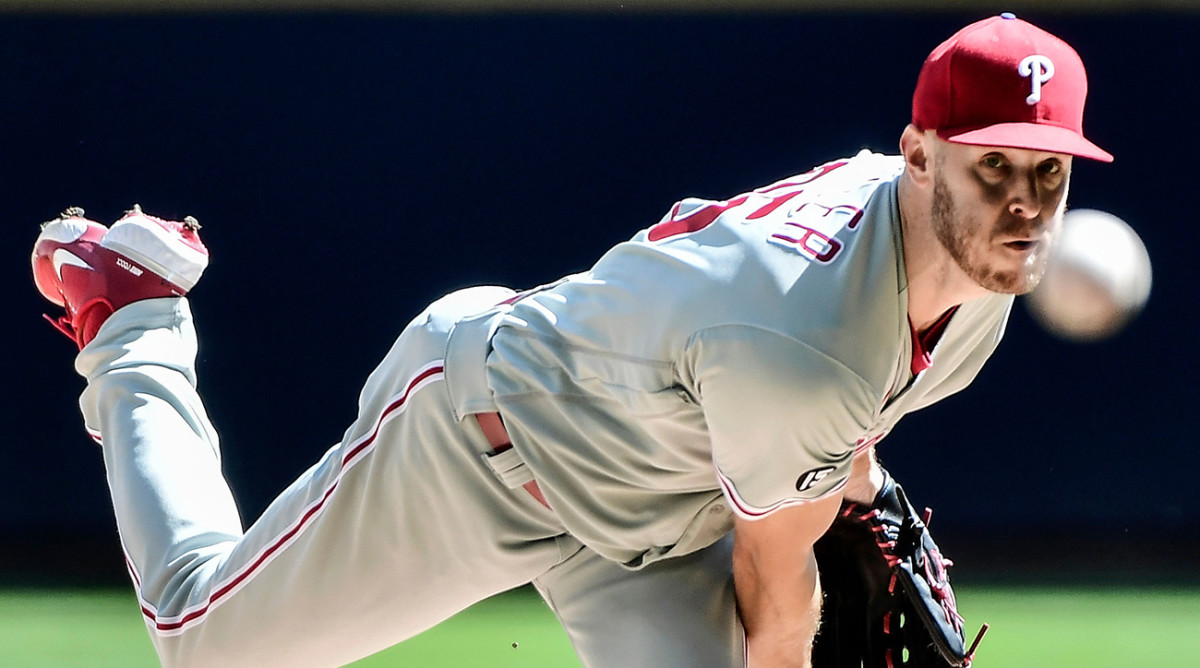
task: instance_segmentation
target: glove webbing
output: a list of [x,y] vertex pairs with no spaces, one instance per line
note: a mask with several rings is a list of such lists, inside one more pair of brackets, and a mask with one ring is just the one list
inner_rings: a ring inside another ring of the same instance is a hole
[[[965,620],[957,611],[957,603],[952,589],[949,584],[948,569],[954,565],[953,561],[944,557],[938,549],[932,548],[925,553],[929,556],[916,566],[923,567],[930,590],[941,605],[947,622],[962,634]],[[896,527],[882,521],[880,509],[871,509],[870,511],[857,516],[858,520],[868,524],[876,534],[882,534],[883,540],[876,536],[876,543],[889,568],[894,568],[905,561],[894,553],[898,543],[900,532],[906,530],[904,526]],[[920,523],[913,523],[911,527],[915,544],[919,543],[921,534],[925,531],[933,511],[927,507]],[[849,517],[861,506],[851,501],[843,510],[842,517]],[[893,571],[888,587],[888,593],[893,594],[898,580],[898,573]],[[886,622],[885,617],[885,633],[887,633]]]

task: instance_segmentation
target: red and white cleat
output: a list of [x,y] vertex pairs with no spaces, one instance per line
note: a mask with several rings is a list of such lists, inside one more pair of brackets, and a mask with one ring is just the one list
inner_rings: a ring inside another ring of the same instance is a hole
[[198,223],[190,217],[181,222],[169,221],[146,215],[137,205],[110,228],[85,218],[82,209],[72,208],[43,225],[31,258],[35,283],[42,295],[55,304],[65,308],[66,314],[56,319],[46,317],[53,325],[74,341],[81,349],[94,338],[101,325],[115,311],[125,305],[145,299],[186,295],[195,285],[208,263],[208,251],[198,237]]

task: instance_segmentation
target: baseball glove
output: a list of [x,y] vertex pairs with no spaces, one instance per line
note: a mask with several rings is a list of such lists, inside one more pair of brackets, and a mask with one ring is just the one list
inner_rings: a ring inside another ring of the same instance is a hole
[[962,618],[958,612],[946,569],[953,564],[944,558],[928,532],[929,509],[923,518],[918,516],[900,487],[885,470],[885,483],[871,506],[845,501],[835,522],[814,546],[824,597],[820,627],[813,646],[813,668],[896,668],[903,666],[922,668],[966,668],[970,665],[977,646],[987,628],[985,624],[969,649],[965,647]]

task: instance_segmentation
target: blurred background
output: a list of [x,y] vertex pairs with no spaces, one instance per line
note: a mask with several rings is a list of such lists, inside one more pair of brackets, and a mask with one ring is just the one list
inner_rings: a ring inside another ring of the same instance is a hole
[[28,254],[40,223],[72,204],[109,223],[135,202],[161,217],[197,216],[214,259],[192,298],[199,325],[201,390],[223,439],[224,465],[247,522],[341,435],[354,416],[359,387],[405,323],[431,300],[452,289],[485,282],[528,287],[589,266],[604,250],[652,223],[684,196],[725,198],[863,148],[895,153],[920,63],[934,46],[968,22],[1008,9],[1063,37],[1083,55],[1092,81],[1084,129],[1117,159],[1112,165],[1077,161],[1070,203],[1120,215],[1140,232],[1154,263],[1154,289],[1144,313],[1114,338],[1084,345],[1051,338],[1017,306],[1005,342],[972,388],[905,421],[881,446],[880,455],[918,504],[935,507],[934,526],[962,578],[1196,581],[1200,526],[1195,513],[1200,452],[1191,431],[1199,413],[1194,279],[1200,226],[1188,203],[1200,144],[1194,122],[1200,92],[1193,55],[1200,17],[1187,2],[716,3],[563,2],[516,6],[506,3],[181,3],[0,2],[0,291],[5,309],[4,458],[0,470],[0,583],[121,583],[125,578],[99,451],[83,431],[75,400],[84,383],[72,372],[73,346],[40,320],[48,310],[30,281]]

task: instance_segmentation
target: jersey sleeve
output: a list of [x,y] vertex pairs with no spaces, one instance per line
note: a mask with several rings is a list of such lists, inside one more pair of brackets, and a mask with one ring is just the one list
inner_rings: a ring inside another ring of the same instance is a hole
[[867,382],[836,360],[794,338],[771,331],[743,325],[726,325],[705,330],[692,337],[685,364],[708,425],[718,480],[738,516],[755,520],[787,505],[818,499],[839,490],[849,477],[854,447],[873,419],[876,402]]

